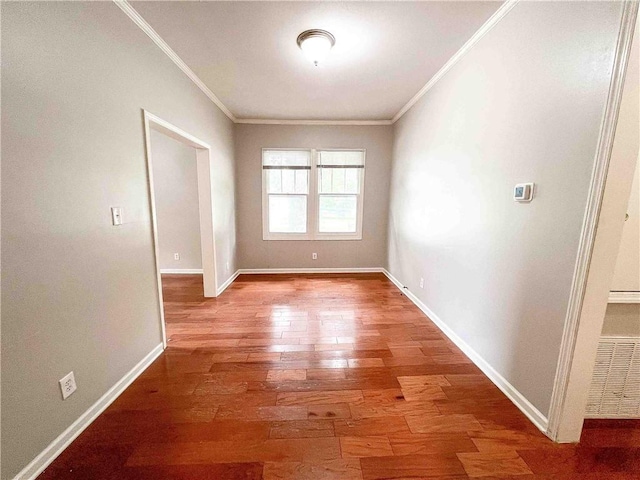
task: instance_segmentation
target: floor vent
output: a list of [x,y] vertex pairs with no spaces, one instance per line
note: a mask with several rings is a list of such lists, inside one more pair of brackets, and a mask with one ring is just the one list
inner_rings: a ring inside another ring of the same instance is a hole
[[588,400],[586,418],[640,418],[640,337],[601,337],[598,348],[595,366]]

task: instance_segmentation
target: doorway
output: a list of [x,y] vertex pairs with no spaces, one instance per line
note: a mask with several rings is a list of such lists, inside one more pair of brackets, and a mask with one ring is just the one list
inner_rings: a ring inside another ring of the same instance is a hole
[[638,2],[624,2],[623,13],[608,97],[603,117],[595,162],[569,302],[555,383],[549,413],[549,436],[560,443],[574,443],[580,440],[585,416],[588,410],[590,391],[612,285],[618,252],[622,236],[636,162],[640,148],[640,120],[638,107],[640,95],[640,43],[634,29],[638,32]]
[[[197,217],[195,221],[199,227],[199,262],[201,266],[203,282],[203,297],[211,298],[217,296],[217,286],[215,252],[215,240],[213,222],[213,210],[211,181],[212,177],[211,149],[209,145],[166,121],[144,110],[144,126],[151,213],[158,293],[163,341],[165,348],[167,343],[162,290],[162,262],[167,253],[162,251],[159,239],[157,190],[154,181],[154,168],[152,139],[157,132],[195,150],[195,176],[197,180]],[[191,248],[187,247],[190,262],[196,261],[197,252],[193,252],[193,245],[197,239],[191,242]],[[199,269],[184,269],[188,271],[196,270],[199,274]],[[180,252],[176,252],[171,255],[177,254],[179,258]]]

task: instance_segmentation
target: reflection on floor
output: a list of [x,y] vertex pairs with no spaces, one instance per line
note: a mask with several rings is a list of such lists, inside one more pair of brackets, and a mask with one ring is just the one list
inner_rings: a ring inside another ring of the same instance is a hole
[[472,477],[534,479],[640,479],[640,422],[588,422],[581,445],[553,445],[424,315],[381,274],[348,275],[242,276],[218,299],[203,299],[200,276],[168,276],[163,280],[169,345],[165,353],[47,469],[41,478],[112,479],[378,479],[417,478],[464,479]]

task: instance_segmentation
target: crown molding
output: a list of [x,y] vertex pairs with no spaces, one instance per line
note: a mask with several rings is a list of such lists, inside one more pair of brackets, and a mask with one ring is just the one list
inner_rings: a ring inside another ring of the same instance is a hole
[[165,54],[181,69],[230,120],[237,124],[276,125],[319,125],[364,126],[391,125],[395,123],[421,99],[460,59],[514,7],[521,0],[507,0],[441,68],[427,83],[421,90],[404,105],[392,119],[388,120],[330,120],[294,119],[265,119],[237,118],[160,36],[142,16],[125,0],[112,0],[140,29],[144,31]]
[[440,69],[414,97],[406,103],[392,119],[392,123],[396,122],[420,100],[448,71],[486,34],[520,1],[518,0],[507,0],[474,34]]
[[394,122],[390,120],[327,120],[295,119],[236,119],[234,123],[241,124],[268,125],[341,125],[345,126],[354,125],[367,125],[371,126],[380,125],[390,125]]
[[126,0],[113,0],[116,5],[148,36],[202,91],[227,117],[235,123],[237,120],[233,114],[191,69],[186,64],[177,54],[144,19]]

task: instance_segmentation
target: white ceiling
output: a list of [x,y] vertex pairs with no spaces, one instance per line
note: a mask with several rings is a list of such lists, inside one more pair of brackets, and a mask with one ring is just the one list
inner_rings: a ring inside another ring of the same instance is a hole
[[[389,120],[405,105],[500,6],[501,2],[470,1],[372,2],[177,2],[132,2],[133,6],[142,16],[236,117],[258,119]],[[311,28],[322,28],[334,34],[337,42],[327,61],[316,67],[306,59],[295,43],[298,33]]]

